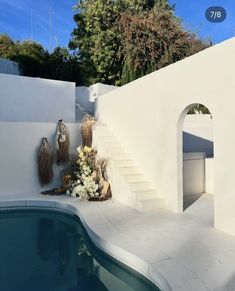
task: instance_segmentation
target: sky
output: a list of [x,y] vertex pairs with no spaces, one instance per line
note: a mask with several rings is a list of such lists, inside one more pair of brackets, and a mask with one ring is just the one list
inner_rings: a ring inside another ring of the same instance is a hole
[[[49,50],[54,48],[57,44],[65,47],[68,43],[75,24],[73,20],[73,7],[77,2],[77,0],[0,0],[0,33],[7,33],[14,39],[20,40],[31,39],[40,43]],[[213,43],[217,43],[227,39],[235,35],[235,0],[170,0],[170,4],[176,4],[176,15],[182,19],[186,28],[195,32],[201,37],[210,39]],[[206,20],[205,15],[205,10],[211,6],[223,6],[227,12],[227,19],[222,23],[211,23]],[[51,16],[52,28],[50,30],[50,14]]]
[[[176,15],[180,17],[183,21],[187,28],[192,31],[197,33],[201,37],[208,38],[214,43],[218,43],[229,38],[235,36],[235,0],[170,0],[170,3],[176,3]],[[224,22],[220,23],[209,23],[205,17],[205,11],[212,6],[221,6],[225,9],[227,13],[227,17]]]
[[[40,43],[48,49],[53,48],[58,44],[61,46],[66,46],[71,36],[75,23],[73,19],[73,6],[78,2],[75,0],[0,0],[0,33],[7,33],[14,39],[20,40],[31,39]],[[52,29],[50,29],[50,16],[51,14]]]

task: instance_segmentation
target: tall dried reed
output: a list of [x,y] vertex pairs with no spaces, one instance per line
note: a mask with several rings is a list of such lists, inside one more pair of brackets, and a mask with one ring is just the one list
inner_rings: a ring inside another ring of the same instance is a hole
[[43,186],[47,185],[52,181],[53,177],[53,170],[52,165],[53,167],[53,162],[54,152],[52,147],[49,143],[47,139],[48,138],[43,137],[42,140],[41,144],[38,150],[38,154],[37,158],[38,162],[38,173],[39,179],[41,186]]
[[58,121],[56,131],[56,140],[57,158],[57,162],[58,164],[62,164],[68,162],[69,158],[69,151],[70,141],[69,130],[65,124],[63,123],[63,119],[62,119]]

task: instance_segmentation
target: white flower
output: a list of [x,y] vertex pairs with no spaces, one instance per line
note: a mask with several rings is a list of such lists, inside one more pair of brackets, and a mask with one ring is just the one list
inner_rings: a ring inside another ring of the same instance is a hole
[[60,139],[58,140],[62,143],[66,141],[66,136],[65,135],[61,135]]

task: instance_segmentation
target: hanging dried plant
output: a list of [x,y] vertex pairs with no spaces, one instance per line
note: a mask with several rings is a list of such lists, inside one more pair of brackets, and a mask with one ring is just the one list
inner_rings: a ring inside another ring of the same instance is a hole
[[83,120],[81,124],[81,128],[82,142],[83,147],[87,146],[88,147],[92,147],[92,128],[95,121],[93,116],[92,118],[90,115],[86,115]]
[[60,164],[66,163],[69,159],[69,150],[70,142],[69,131],[66,125],[63,123],[63,119],[62,119],[58,121],[56,131],[56,140],[57,158],[57,163]]
[[39,179],[41,186],[43,186],[47,185],[52,181],[53,177],[53,171],[52,167],[53,163],[53,149],[51,145],[49,143],[47,139],[48,138],[43,137],[42,140],[42,142],[39,148],[38,153],[38,173]]

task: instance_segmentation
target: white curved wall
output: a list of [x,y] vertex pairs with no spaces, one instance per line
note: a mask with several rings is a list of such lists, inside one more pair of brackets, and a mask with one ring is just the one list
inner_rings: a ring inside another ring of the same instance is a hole
[[182,211],[182,139],[183,121],[186,113],[185,108],[192,104],[199,103],[203,104],[209,108],[213,116],[214,134],[215,166],[215,225],[220,229],[235,235],[235,197],[234,193],[235,181],[235,175],[233,169],[235,162],[235,136],[233,128],[235,121],[234,109],[235,101],[235,80],[234,76],[235,60],[235,38],[231,39],[151,74],[104,95],[99,97],[97,101],[97,117],[112,128],[120,138],[127,149],[134,157],[146,175],[159,191],[162,196],[166,198],[168,208],[174,211]]

